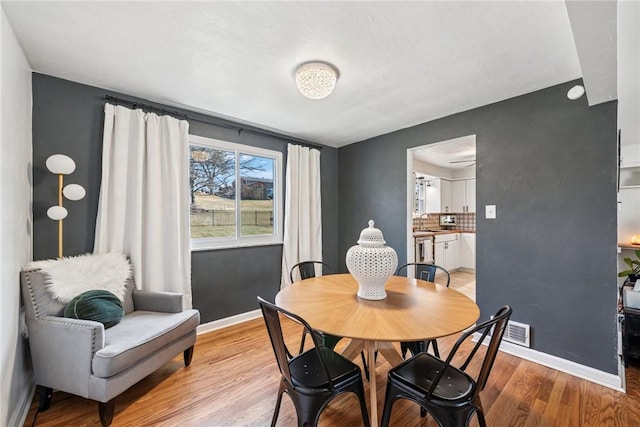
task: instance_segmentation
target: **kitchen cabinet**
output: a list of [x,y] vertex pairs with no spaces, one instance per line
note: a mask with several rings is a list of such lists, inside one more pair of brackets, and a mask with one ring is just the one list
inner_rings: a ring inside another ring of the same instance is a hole
[[472,213],[470,212],[476,213],[476,178],[473,179],[465,180],[465,192],[467,207],[467,212]]
[[425,212],[426,204],[426,184],[423,178],[415,178],[414,209],[414,213],[419,215]]
[[452,212],[452,182],[445,179],[440,179],[440,196],[441,204],[440,208],[441,208],[440,212],[447,213]]
[[434,242],[434,258],[435,264],[445,268],[446,270],[451,271],[459,268],[460,235],[457,233],[449,233],[447,234],[436,234]]
[[451,198],[452,212],[463,213],[468,213],[475,212],[476,198],[476,178],[471,179],[465,179],[452,181],[451,192]]
[[425,196],[425,204],[424,202],[425,210],[422,212],[433,213],[442,213],[451,212],[451,181],[439,178],[433,178],[431,179],[425,180],[424,192]]
[[459,264],[460,268],[470,269],[475,270],[475,265],[476,253],[475,249],[476,243],[476,237],[474,233],[460,233],[460,255]]

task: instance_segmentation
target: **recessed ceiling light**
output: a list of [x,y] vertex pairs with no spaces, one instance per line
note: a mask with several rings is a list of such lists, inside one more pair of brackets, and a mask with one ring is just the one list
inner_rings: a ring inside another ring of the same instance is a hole
[[585,93],[585,88],[581,85],[577,85],[573,87],[567,92],[567,97],[571,100],[575,100],[579,98]]
[[308,62],[301,65],[296,69],[295,76],[296,85],[301,93],[306,97],[312,99],[321,99],[326,97],[334,90],[338,77],[338,70],[329,63],[317,62]]

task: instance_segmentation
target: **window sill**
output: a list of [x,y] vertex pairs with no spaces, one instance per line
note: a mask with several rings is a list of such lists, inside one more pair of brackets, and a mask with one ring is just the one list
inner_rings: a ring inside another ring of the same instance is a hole
[[259,243],[253,242],[241,243],[235,242],[227,244],[221,245],[201,247],[190,247],[191,252],[212,251],[223,249],[234,249],[255,247],[266,246],[270,246],[283,245],[283,241],[270,241],[268,242]]

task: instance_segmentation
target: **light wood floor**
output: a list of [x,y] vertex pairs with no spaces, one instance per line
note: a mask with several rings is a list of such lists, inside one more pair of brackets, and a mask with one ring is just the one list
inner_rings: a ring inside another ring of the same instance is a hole
[[[192,366],[184,368],[181,355],[118,397],[113,426],[269,426],[273,411],[280,376],[262,318],[198,336]],[[562,427],[640,427],[640,364],[627,370],[628,394],[624,394],[500,352],[482,397],[488,425],[492,427],[537,426]],[[54,392],[51,409],[38,415],[36,426],[99,426],[97,403],[61,392]],[[353,395],[343,395],[331,402],[321,415],[320,426],[362,426],[356,399]],[[437,426],[432,418],[420,419],[418,406],[405,401],[395,403],[391,426]],[[277,426],[296,426],[296,416],[290,400],[285,396]],[[376,372],[379,387],[378,406],[381,416],[388,365],[383,359],[378,361]],[[294,347],[300,336],[298,325],[288,324],[284,328]],[[440,352],[445,355],[456,338],[439,339]],[[38,398],[36,394],[25,425],[31,425],[36,411]],[[478,426],[475,418],[471,425]],[[368,404],[368,388],[365,382]]]
[[462,293],[468,297],[475,301],[476,293],[476,278],[475,273],[455,271],[450,274],[450,288]]

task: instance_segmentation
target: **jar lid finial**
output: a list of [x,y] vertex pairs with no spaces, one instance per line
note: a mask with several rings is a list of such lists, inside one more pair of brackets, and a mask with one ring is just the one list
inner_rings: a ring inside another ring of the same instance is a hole
[[368,228],[363,229],[361,232],[360,237],[357,243],[360,245],[370,247],[378,247],[383,246],[386,242],[383,237],[382,231],[374,227],[375,223],[371,218],[368,223]]

